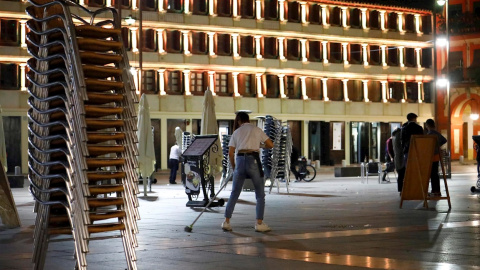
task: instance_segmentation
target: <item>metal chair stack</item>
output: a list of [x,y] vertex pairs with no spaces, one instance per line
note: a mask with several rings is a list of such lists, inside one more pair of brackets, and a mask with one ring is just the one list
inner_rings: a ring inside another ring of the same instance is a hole
[[182,153],[189,147],[192,141],[192,136],[190,132],[183,132],[182,135],[182,142],[181,149]]
[[275,183],[277,187],[277,192],[280,192],[279,187],[280,186],[279,179],[285,182],[287,192],[289,192],[289,178],[290,160],[292,148],[292,140],[290,130],[287,124],[275,119],[272,123],[270,128],[267,127],[269,120],[272,116],[266,116],[266,125],[265,132],[269,131],[271,135],[267,133],[274,143],[274,147],[270,152],[270,169],[271,167],[270,175],[271,183],[269,193],[271,191]]
[[[136,222],[139,218],[137,194],[138,194],[137,163],[136,112],[133,104],[138,101],[121,35],[120,22],[116,19],[101,20],[98,15],[108,18],[117,18],[115,10],[106,8],[92,12],[72,2],[64,0],[28,0],[32,4],[25,10],[31,18],[27,23],[29,30],[27,37],[28,50],[32,57],[27,64],[29,71],[27,77],[30,82],[29,90],[29,172],[30,190],[37,203],[35,209],[37,215],[34,233],[34,246],[33,261],[36,269],[44,269],[49,242],[73,239],[76,269],[87,269],[88,241],[116,237],[122,238],[128,269],[136,269],[135,247],[138,246],[136,236],[138,229]],[[82,14],[72,14],[70,10],[76,10]],[[84,17],[90,17],[90,22],[84,21]]]
[[222,163],[223,170],[222,171],[222,176],[220,182],[220,187],[223,186],[224,182],[224,181],[227,177],[228,169],[230,165],[229,156],[229,147],[228,147],[231,137],[231,135],[224,134],[223,136],[222,134],[222,152],[223,156]]

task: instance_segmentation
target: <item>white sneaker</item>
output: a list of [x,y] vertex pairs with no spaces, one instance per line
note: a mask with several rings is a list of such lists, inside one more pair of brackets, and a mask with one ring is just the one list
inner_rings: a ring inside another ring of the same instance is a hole
[[262,222],[261,224],[255,223],[255,231],[258,232],[267,232],[271,231],[271,228],[266,224]]
[[228,223],[224,221],[222,224],[221,228],[225,231],[232,231],[232,227],[231,227],[230,223]]

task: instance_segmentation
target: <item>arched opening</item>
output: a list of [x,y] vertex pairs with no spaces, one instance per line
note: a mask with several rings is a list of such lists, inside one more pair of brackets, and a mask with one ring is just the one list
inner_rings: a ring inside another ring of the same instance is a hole
[[475,135],[480,135],[480,122],[473,117],[480,112],[480,96],[472,93],[469,94],[465,93],[456,97],[455,97],[451,104],[450,113],[451,111],[451,153],[452,159],[459,159],[461,155],[466,159],[471,160],[475,158],[472,136]]

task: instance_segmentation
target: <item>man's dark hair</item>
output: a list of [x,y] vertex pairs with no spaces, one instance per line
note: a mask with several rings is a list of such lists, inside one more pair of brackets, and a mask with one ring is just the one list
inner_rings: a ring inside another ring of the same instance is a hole
[[249,115],[245,112],[238,112],[236,115],[236,117],[234,123],[234,130],[235,130],[240,127],[239,121],[240,122],[245,123],[249,122]]
[[429,119],[426,121],[426,125],[431,128],[435,128],[435,121],[433,119]]
[[414,113],[411,113],[407,114],[407,120],[410,121],[411,121],[417,118],[417,115]]

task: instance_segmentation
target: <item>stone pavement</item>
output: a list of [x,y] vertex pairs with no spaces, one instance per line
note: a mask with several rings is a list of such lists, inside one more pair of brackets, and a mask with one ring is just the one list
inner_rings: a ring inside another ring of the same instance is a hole
[[[448,182],[452,205],[450,213],[446,201],[429,201],[429,209],[423,209],[421,201],[405,201],[402,210],[399,206],[400,199],[395,184],[377,184],[375,176],[367,183],[361,183],[360,178],[333,178],[333,168],[322,168],[313,182],[291,183],[289,194],[282,183],[279,194],[275,187],[271,194],[267,194],[265,222],[274,230],[268,233],[258,233],[254,231],[255,213],[255,197],[253,192],[242,192],[232,219],[233,232],[224,232],[219,228],[223,219],[224,207],[210,208],[195,224],[191,233],[184,232],[184,227],[191,224],[202,209],[185,207],[187,199],[182,185],[168,185],[166,171],[157,175],[158,183],[154,185],[147,198],[140,197],[140,213],[137,255],[139,269],[364,269],[480,269],[480,211],[479,196],[470,193],[470,187],[476,183],[476,165],[456,165],[453,169],[452,179]],[[23,227],[9,230],[0,225],[0,269],[31,269],[32,239],[35,215],[32,211],[33,201],[26,188],[12,189]],[[90,252],[87,257],[90,269],[126,269],[121,239],[90,241]],[[72,241],[50,243],[45,269],[74,269]],[[231,184],[218,197],[228,199]]]

